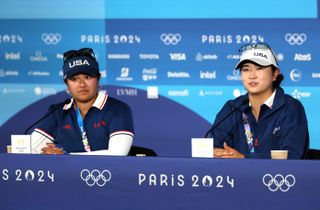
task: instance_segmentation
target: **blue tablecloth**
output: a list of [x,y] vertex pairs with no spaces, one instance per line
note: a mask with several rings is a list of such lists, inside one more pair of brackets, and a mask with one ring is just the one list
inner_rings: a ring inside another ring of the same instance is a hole
[[47,209],[123,209],[150,210],[185,209],[196,210],[200,209],[235,210],[271,210],[320,210],[320,161],[304,160],[238,160],[216,159],[186,158],[134,157],[81,156],[61,155],[40,155],[0,154],[0,209]]

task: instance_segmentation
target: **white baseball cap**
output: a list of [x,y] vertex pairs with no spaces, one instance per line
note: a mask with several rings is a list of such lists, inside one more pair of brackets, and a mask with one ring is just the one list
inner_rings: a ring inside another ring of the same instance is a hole
[[240,60],[237,64],[235,68],[235,69],[239,69],[245,61],[251,61],[258,64],[262,66],[267,66],[272,65],[278,68],[278,66],[276,58],[270,47],[265,43],[259,43],[255,44],[251,44],[242,46],[240,50],[242,53],[240,56]]

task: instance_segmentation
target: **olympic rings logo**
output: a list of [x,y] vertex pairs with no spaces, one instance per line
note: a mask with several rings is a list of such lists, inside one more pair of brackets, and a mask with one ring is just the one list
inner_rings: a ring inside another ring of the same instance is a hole
[[61,34],[57,33],[53,34],[55,33],[43,33],[41,36],[42,41],[46,44],[49,45],[55,45],[59,43],[62,37]]
[[177,45],[181,40],[181,35],[179,34],[171,34],[173,33],[165,34],[164,33],[160,35],[160,40],[166,45]]
[[307,35],[304,33],[299,33],[301,34],[295,33],[292,34],[288,33],[286,34],[285,35],[285,40],[291,45],[302,45],[307,39]]
[[275,192],[278,190],[279,190],[283,192],[287,192],[290,188],[294,186],[296,181],[295,177],[291,174],[288,174],[288,175],[284,177],[284,176],[280,174],[276,174],[274,177],[270,174],[266,174],[263,176],[263,180],[262,180],[264,185],[267,186],[270,191]]
[[81,179],[90,187],[96,185],[100,187],[104,186],[109,180],[110,182],[111,176],[111,172],[108,170],[103,170],[101,173],[99,170],[95,169],[91,171],[87,170],[88,169],[83,169],[80,174]]

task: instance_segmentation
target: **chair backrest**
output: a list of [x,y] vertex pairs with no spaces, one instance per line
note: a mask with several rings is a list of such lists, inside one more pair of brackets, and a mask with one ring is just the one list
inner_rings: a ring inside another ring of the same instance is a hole
[[157,156],[156,152],[151,149],[145,147],[135,146],[131,146],[131,148],[128,155],[131,156]]
[[315,159],[320,160],[320,150],[314,149],[309,149],[307,153],[307,158],[305,159]]

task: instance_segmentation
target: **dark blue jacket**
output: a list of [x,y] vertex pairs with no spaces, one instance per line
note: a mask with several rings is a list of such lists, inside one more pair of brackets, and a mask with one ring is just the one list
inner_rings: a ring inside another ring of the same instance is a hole
[[[124,134],[134,136],[133,121],[131,111],[128,105],[107,95],[103,92],[101,90],[95,102],[88,112],[83,120],[83,122],[90,146],[92,151],[106,149],[108,149],[109,138],[115,135]],[[53,142],[57,144],[67,152],[85,152],[82,141],[81,132],[77,122],[76,112],[73,106],[73,101],[68,104],[58,104],[59,108],[43,121],[37,125],[34,132],[38,133],[41,138],[33,141],[38,141]]]
[[[284,92],[282,88],[277,88],[273,104],[271,108],[264,104],[261,106],[259,120],[257,122],[252,112],[248,102],[248,94],[239,97],[233,100],[228,101],[217,115],[213,126],[218,126],[213,129],[209,135],[214,138],[214,146],[222,148],[224,142],[249,158],[271,158],[270,150],[277,149],[289,150],[288,157],[290,159],[299,159],[304,158],[309,146],[309,138],[307,121],[304,109],[301,102],[286,94]],[[248,149],[243,122],[242,111],[247,114],[250,127],[253,134],[255,153],[251,154]],[[234,112],[223,121],[221,121],[229,112]],[[239,110],[233,111],[236,107],[240,107]]]

